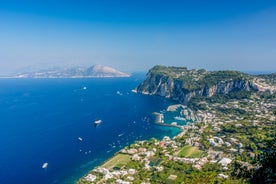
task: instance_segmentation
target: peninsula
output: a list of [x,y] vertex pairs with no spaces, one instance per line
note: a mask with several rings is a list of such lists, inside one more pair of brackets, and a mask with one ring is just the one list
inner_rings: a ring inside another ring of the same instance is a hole
[[130,77],[130,74],[122,72],[110,67],[106,66],[98,65],[93,65],[95,66],[85,67],[80,66],[74,67],[70,67],[56,68],[46,69],[38,71],[29,72],[17,74],[13,76],[9,76],[4,78],[97,78],[118,77]]
[[[175,105],[169,106],[166,111],[176,111],[188,120],[192,119],[193,123],[182,125],[172,124],[179,126],[183,131],[172,139],[166,136],[161,140],[154,139],[136,142],[126,147],[100,166],[96,168],[80,179],[77,183],[118,183],[122,184],[141,183],[223,183],[229,184],[252,183],[276,183],[276,172],[275,168],[276,162],[276,91],[275,74],[255,76],[235,71],[217,71],[209,72],[205,70],[189,70],[185,67],[175,67],[155,66],[148,72],[147,77],[134,91],[144,94],[161,96],[175,100]],[[158,115],[157,123],[167,125],[166,118],[161,113],[154,113]]]

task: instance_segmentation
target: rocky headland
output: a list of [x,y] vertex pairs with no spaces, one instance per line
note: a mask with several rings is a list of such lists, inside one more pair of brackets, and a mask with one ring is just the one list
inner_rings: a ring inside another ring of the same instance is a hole
[[193,98],[198,97],[211,97],[217,94],[221,94],[223,95],[228,94],[232,92],[266,91],[270,93],[275,93],[276,89],[275,85],[270,85],[272,82],[269,83],[266,75],[255,76],[236,71],[215,71],[209,72],[203,69],[195,70],[197,69],[189,70],[185,67],[172,67],[160,66],[158,65],[149,70],[147,74],[146,80],[141,83],[135,90],[139,93],[153,95],[157,95],[172,99],[177,101],[183,104],[188,104]]

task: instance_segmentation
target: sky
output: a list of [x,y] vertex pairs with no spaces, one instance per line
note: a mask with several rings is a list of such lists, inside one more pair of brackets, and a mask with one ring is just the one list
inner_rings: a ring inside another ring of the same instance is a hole
[[14,72],[59,66],[83,65],[88,66],[96,64],[108,65],[123,71],[145,71],[157,64],[171,66],[186,66],[190,68],[204,68],[209,70],[271,71],[276,72],[276,0],[108,0],[0,0],[0,74],[5,75]]

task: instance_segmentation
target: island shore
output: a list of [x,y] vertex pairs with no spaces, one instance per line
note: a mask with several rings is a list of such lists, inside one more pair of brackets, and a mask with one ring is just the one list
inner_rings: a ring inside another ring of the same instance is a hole
[[[166,136],[161,140],[154,139],[142,141],[138,141],[126,147],[118,152],[107,161],[94,169],[78,181],[79,184],[84,183],[122,183],[126,184],[137,183],[161,183],[164,181],[171,183],[197,183],[199,179],[208,183],[215,181],[218,183],[246,183],[251,179],[241,176],[237,177],[233,174],[237,169],[246,168],[246,172],[251,172],[259,169],[259,163],[254,161],[257,154],[263,154],[261,149],[274,149],[269,147],[264,147],[267,139],[271,140],[275,139],[275,122],[276,118],[274,114],[276,106],[275,97],[271,98],[267,98],[261,93],[256,93],[245,99],[226,99],[214,102],[208,99],[200,101],[200,104],[204,104],[204,108],[199,109],[197,105],[194,106],[190,105],[188,110],[183,108],[179,113],[187,118],[196,119],[195,123],[187,123],[186,125],[180,126],[182,131],[172,139]],[[162,126],[177,126],[179,125],[166,123],[163,115],[167,113],[153,113],[156,117],[155,123]],[[174,112],[177,106],[166,109]]]
[[[111,157],[98,166],[97,166],[92,170],[88,173],[90,173],[95,170],[95,169],[100,168],[100,172],[102,171],[101,168],[109,170],[111,169],[118,164],[127,163],[127,161],[131,161],[131,157],[136,151],[137,153],[139,149],[137,149],[137,151],[131,149],[127,151],[124,149],[122,149],[117,152]],[[177,128],[181,130],[181,132],[174,136],[172,139],[174,139],[178,137],[182,137],[184,135],[191,125],[191,123],[189,123],[189,125],[180,126],[176,124],[169,124],[165,123],[164,116],[162,113],[161,113],[156,112],[152,113],[155,117],[154,123],[161,126]],[[92,176],[88,174],[78,180],[78,183],[83,183],[84,181],[88,181],[92,182],[98,177],[90,177]],[[167,111],[176,111],[178,108],[183,107],[187,107],[180,104],[175,104],[177,105],[172,105],[167,108]],[[165,138],[171,140],[165,134],[164,137]],[[149,141],[151,140],[143,140],[145,141],[141,141],[139,142]]]

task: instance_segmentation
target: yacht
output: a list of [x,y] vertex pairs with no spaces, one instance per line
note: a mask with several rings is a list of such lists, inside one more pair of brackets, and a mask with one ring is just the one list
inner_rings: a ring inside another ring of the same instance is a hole
[[97,126],[102,123],[102,120],[98,120],[94,121],[94,126]]

